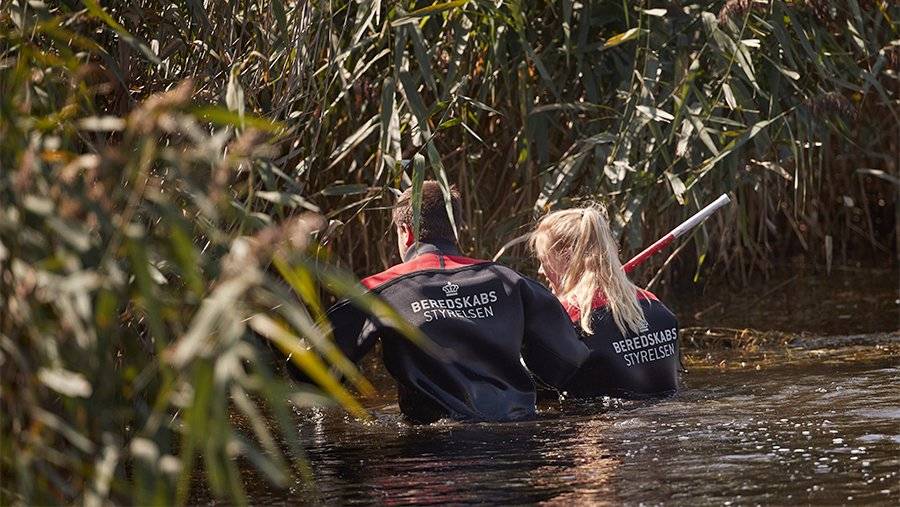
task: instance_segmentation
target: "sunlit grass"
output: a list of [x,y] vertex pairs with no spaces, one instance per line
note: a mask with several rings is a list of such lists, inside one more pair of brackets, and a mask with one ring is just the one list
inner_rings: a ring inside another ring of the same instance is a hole
[[[430,178],[461,186],[465,223],[458,226],[464,250],[486,258],[529,228],[536,213],[587,198],[608,203],[624,250],[635,251],[722,192],[733,192],[737,203],[713,219],[690,246],[702,270],[711,265],[745,280],[764,270],[781,244],[829,259],[850,246],[884,254],[895,248],[890,210],[896,203],[900,7],[894,2],[702,2],[679,7],[645,2],[174,2],[6,2],[0,8],[0,334],[2,503],[185,503],[193,474],[201,474],[215,496],[246,502],[234,458],[242,455],[278,486],[309,472],[288,460],[277,442],[285,441],[291,456],[302,456],[286,400],[302,405],[338,400],[356,416],[364,413],[328,372],[333,367],[364,393],[370,386],[330,345],[327,330],[316,326],[332,293],[351,296],[366,309],[404,326],[386,305],[368,297],[339,266],[362,274],[376,271],[395,259],[387,235],[392,190]],[[268,345],[297,353],[301,336],[312,352],[295,356],[325,391],[295,391],[281,380]],[[505,262],[522,263],[517,245],[505,252]],[[236,429],[226,415],[237,412],[250,424]]]

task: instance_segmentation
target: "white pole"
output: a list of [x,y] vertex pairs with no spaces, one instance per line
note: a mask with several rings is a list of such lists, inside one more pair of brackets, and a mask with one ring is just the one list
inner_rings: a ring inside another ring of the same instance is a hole
[[671,234],[676,237],[680,237],[693,228],[701,223],[713,213],[720,208],[732,201],[727,194],[722,194],[720,197],[686,220],[674,229]]

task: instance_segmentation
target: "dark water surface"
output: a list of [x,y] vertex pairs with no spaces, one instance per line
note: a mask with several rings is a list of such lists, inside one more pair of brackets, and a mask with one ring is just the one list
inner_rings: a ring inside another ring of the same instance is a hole
[[[825,504],[857,503],[898,504],[900,496],[900,351],[895,339],[887,345],[742,354],[717,352],[689,361],[691,372],[684,377],[684,390],[675,397],[655,402],[581,401],[544,402],[539,420],[525,423],[487,424],[442,423],[416,427],[404,424],[395,405],[375,400],[370,403],[377,420],[367,424],[324,412],[306,413],[301,430],[319,487],[318,501],[329,504],[558,503],[660,503],[741,504],[802,503]],[[290,491],[267,490],[259,483],[247,486],[254,504],[294,503],[314,498],[299,486]]]

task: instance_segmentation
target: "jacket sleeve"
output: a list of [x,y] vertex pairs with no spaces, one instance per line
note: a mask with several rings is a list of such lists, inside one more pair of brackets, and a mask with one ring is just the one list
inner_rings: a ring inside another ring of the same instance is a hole
[[355,363],[359,362],[374,346],[377,341],[377,327],[372,321],[367,314],[346,300],[337,303],[327,311],[327,317],[331,324],[335,343],[348,358]]
[[562,387],[577,371],[587,358],[590,352],[586,345],[579,339],[567,314],[556,297],[542,285],[532,280],[523,278],[520,283],[524,314],[524,338],[522,356],[528,368],[542,381],[554,387]]
[[[352,362],[357,363],[373,348],[378,339],[377,329],[367,314],[346,300],[342,300],[329,309],[326,316],[331,325],[335,344]],[[291,376],[298,382],[311,382],[310,378],[291,361],[287,359],[287,369]]]

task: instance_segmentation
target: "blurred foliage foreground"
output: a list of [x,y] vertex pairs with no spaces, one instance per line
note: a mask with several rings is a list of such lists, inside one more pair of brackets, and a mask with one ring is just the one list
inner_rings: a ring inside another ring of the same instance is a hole
[[[290,486],[292,473],[305,474],[303,463],[287,463],[284,456],[303,456],[290,407],[339,402],[354,416],[366,418],[365,411],[328,371],[335,367],[362,393],[372,388],[315,323],[323,311],[319,283],[389,321],[398,319],[392,308],[364,294],[353,277],[327,266],[310,236],[324,224],[318,214],[306,213],[274,223],[274,216],[287,217],[291,204],[275,203],[265,214],[252,210],[233,187],[237,182],[263,171],[274,178],[277,168],[258,165],[272,153],[266,138],[279,126],[223,108],[194,106],[194,82],[186,81],[167,92],[147,98],[124,117],[92,115],[97,84],[89,84],[81,50],[98,51],[94,44],[53,22],[29,25],[45,47],[23,40],[21,31],[7,32],[3,75],[2,171],[0,175],[0,260],[3,264],[0,357],[2,372],[0,503],[33,505],[119,502],[136,505],[186,503],[193,480],[202,477],[214,495],[245,503],[236,457],[244,458],[278,486]],[[287,354],[322,390],[290,388],[283,380],[265,342]],[[313,349],[301,346],[300,334]]]
[[[737,193],[737,203],[711,221],[694,243],[698,266],[711,251],[715,263],[746,277],[765,270],[772,253],[798,250],[830,259],[861,243],[877,255],[896,251],[898,125],[899,4],[873,0],[822,1],[584,2],[403,1],[399,2],[209,1],[205,2],[0,0],[0,389],[0,504],[185,503],[193,481],[203,480],[215,496],[245,503],[237,462],[250,463],[280,487],[309,472],[284,456],[303,456],[288,406],[338,402],[359,418],[366,413],[328,372],[336,369],[363,393],[371,388],[332,346],[326,329],[316,328],[327,294],[345,296],[401,327],[391,309],[364,295],[354,279],[335,265],[370,273],[391,262],[390,246],[376,240],[388,227],[389,189],[421,181],[426,172],[463,190],[465,222],[459,233],[465,251],[486,257],[526,230],[536,213],[583,196],[606,201],[627,253],[643,246],[722,191]],[[269,352],[278,347],[319,385],[294,388],[282,382]],[[515,262],[521,246],[509,248],[505,260]],[[330,241],[331,258],[319,245]]]
[[[234,458],[243,455],[278,485],[287,485],[289,470],[268,423],[275,420],[294,456],[301,456],[287,400],[299,406],[338,400],[353,414],[365,418],[365,412],[328,373],[328,366],[339,367],[364,391],[368,386],[313,322],[322,309],[315,280],[328,280],[341,294],[356,291],[353,279],[325,267],[308,247],[310,234],[322,224],[317,215],[303,215],[245,236],[241,225],[248,211],[237,202],[225,183],[253,166],[254,157],[267,150],[258,131],[201,125],[189,105],[193,90],[189,81],[165,94],[149,98],[125,118],[62,118],[66,112],[43,109],[40,97],[4,96],[31,103],[23,116],[21,104],[6,104],[4,111],[14,113],[5,129],[0,226],[3,267],[2,376],[2,503],[46,504],[79,501],[100,505],[110,497],[132,504],[184,502],[200,455],[210,488],[218,495],[242,500],[241,483]],[[291,390],[273,372],[273,362],[250,334],[251,328],[285,352],[326,390],[327,398],[315,392]],[[6,75],[10,80],[29,80],[39,52],[27,52]],[[87,136],[109,130],[117,141],[95,150]],[[82,88],[65,86],[70,107],[78,109]],[[13,137],[23,142],[18,158],[7,157]],[[230,411],[239,414],[250,434],[236,430]],[[297,335],[305,336],[316,352],[301,348]],[[64,54],[57,57],[61,66],[77,64]]]

